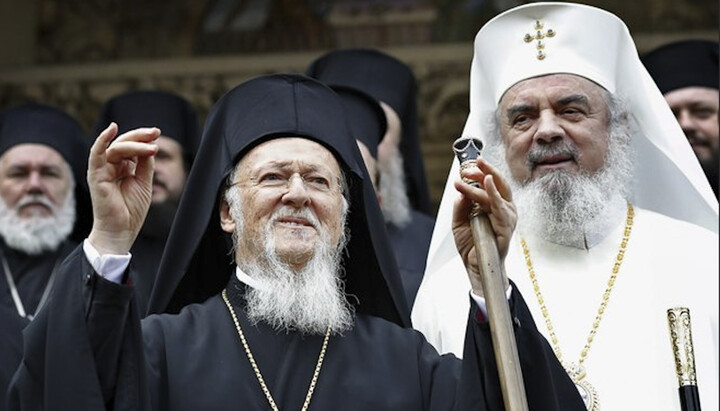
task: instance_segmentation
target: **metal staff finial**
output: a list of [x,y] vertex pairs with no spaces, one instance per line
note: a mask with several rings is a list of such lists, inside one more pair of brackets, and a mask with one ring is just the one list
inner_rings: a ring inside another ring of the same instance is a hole
[[453,150],[461,165],[465,164],[469,161],[474,161],[480,156],[483,145],[482,140],[468,136],[464,136],[457,139],[453,144]]
[[676,369],[679,387],[679,394],[682,411],[700,411],[699,393],[697,384],[695,366],[695,356],[692,338],[690,313],[688,308],[684,307],[675,307],[667,310],[667,317]]
[[[464,136],[457,139],[453,144],[453,150],[460,164],[460,170],[476,167],[476,161],[480,156],[483,145],[482,140],[472,137]],[[482,210],[477,203],[473,203],[470,214],[471,218],[480,214]],[[463,178],[464,182],[476,187],[478,187],[479,183],[475,181]]]

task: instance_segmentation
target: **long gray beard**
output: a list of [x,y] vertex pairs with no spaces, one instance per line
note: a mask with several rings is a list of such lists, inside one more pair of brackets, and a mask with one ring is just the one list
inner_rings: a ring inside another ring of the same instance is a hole
[[[518,212],[518,229],[522,232],[532,233],[547,241],[558,244],[581,248],[592,246],[588,241],[588,236],[599,239],[604,238],[624,212],[626,203],[631,200],[632,162],[633,155],[629,142],[629,136],[624,128],[617,127],[611,130],[607,155],[604,167],[595,173],[572,173],[562,170],[549,172],[534,180],[524,184],[512,178],[510,182]],[[511,176],[506,161],[498,161],[499,157],[504,159],[504,149],[501,144],[494,144],[487,148],[486,156],[497,166],[504,175]]]
[[[347,242],[347,234],[343,233],[338,245],[331,245],[328,236],[321,232],[321,240],[316,247],[313,258],[300,271],[295,271],[280,259],[276,253],[274,235],[272,227],[277,215],[286,215],[290,212],[279,208],[274,214],[263,231],[262,239],[256,239],[263,242],[265,252],[251,261],[241,261],[238,266],[257,283],[255,287],[248,287],[245,295],[247,315],[252,323],[263,322],[269,324],[277,331],[296,331],[308,335],[315,334],[324,335],[330,326],[333,334],[341,334],[351,328],[354,322],[353,309],[345,297],[341,266],[342,254]],[[242,221],[242,211],[240,207],[240,199],[233,194],[228,195],[233,217],[237,221]],[[302,216],[316,222],[315,216],[307,208],[299,212]],[[243,225],[238,223],[234,235],[235,239],[242,238]]]
[[386,161],[380,162],[378,164],[380,175],[379,189],[382,200],[381,207],[385,220],[400,228],[406,226],[410,221],[410,205],[408,196],[406,191],[405,176],[402,157],[398,151],[395,151],[389,155]]
[[[71,189],[61,207],[54,206],[44,195],[27,195],[20,200],[15,208],[9,208],[3,198],[0,197],[0,235],[9,247],[29,255],[38,255],[45,252],[57,250],[61,243],[66,240],[72,231],[75,221],[75,201],[74,194]],[[52,215],[47,217],[35,216],[28,218],[21,217],[17,211],[20,205],[29,201],[41,201],[54,211]]]

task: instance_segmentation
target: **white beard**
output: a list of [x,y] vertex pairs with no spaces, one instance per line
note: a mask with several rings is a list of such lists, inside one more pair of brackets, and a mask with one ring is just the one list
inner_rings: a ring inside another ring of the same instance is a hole
[[[265,322],[278,331],[296,331],[306,334],[325,334],[329,326],[334,334],[341,334],[353,326],[353,311],[344,294],[344,283],[341,277],[341,259],[347,240],[345,232],[337,245],[330,244],[328,232],[321,232],[321,240],[318,244],[311,260],[300,271],[295,271],[278,257],[275,248],[273,226],[275,219],[289,215],[302,216],[320,227],[314,214],[308,208],[298,211],[286,206],[275,211],[263,231],[262,238],[251,239],[255,242],[261,241],[264,246],[264,253],[259,253],[250,261],[242,261],[237,265],[258,284],[254,287],[248,287],[245,295],[247,315],[252,323]],[[231,208],[231,214],[236,222],[242,221],[242,211],[238,188],[232,187],[228,192],[227,198]],[[243,224],[237,224],[233,239],[240,239],[243,235]]]
[[405,176],[402,157],[396,149],[388,156],[387,161],[378,162],[378,168],[380,172],[379,190],[382,200],[381,207],[385,220],[400,228],[405,226],[411,221],[409,199],[406,191]]
[[[71,187],[62,205],[58,207],[53,205],[44,195],[25,195],[14,208],[9,208],[3,198],[0,198],[0,235],[9,247],[29,255],[38,255],[45,252],[57,250],[60,245],[72,232],[75,221],[75,198]],[[51,216],[34,216],[27,218],[21,217],[18,213],[19,207],[29,201],[44,202],[52,211]]]
[[[572,173],[562,170],[549,172],[531,181],[523,183],[510,177],[510,182],[518,212],[518,231],[534,234],[545,240],[558,244],[581,248],[591,247],[604,238],[623,214],[626,208],[626,203],[631,200],[630,188],[632,180],[632,153],[627,132],[624,128],[618,127],[611,130],[607,155],[604,167],[594,173]],[[511,176],[506,161],[498,161],[504,158],[504,149],[501,143],[487,147],[486,156],[498,167],[503,175]]]

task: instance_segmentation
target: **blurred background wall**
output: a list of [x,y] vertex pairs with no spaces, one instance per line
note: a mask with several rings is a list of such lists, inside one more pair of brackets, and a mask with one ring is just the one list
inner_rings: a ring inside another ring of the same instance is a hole
[[[215,101],[226,91],[250,77],[271,72],[302,72],[311,61],[330,49],[348,47],[377,47],[408,63],[418,79],[422,145],[432,196],[438,204],[451,159],[450,143],[461,133],[468,110],[468,76],[474,35],[485,22],[502,11],[530,1],[510,0],[91,0],[0,0],[0,109],[23,101],[37,101],[60,106],[76,117],[90,134],[101,105],[110,97],[126,90],[152,88],[174,91],[191,100],[204,116]],[[687,38],[718,39],[718,0],[597,0],[579,2],[600,7],[617,14],[628,24],[641,53],[670,41]]]

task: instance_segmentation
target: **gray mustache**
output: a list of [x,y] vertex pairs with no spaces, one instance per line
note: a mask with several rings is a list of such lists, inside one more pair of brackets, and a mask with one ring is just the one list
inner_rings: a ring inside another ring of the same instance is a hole
[[548,146],[539,146],[530,150],[527,154],[527,161],[533,168],[538,164],[550,157],[559,155],[568,156],[574,160],[577,160],[579,153],[575,146],[565,143],[559,143]]
[[16,208],[21,208],[28,205],[32,203],[39,203],[51,209],[55,208],[54,204],[44,195],[40,194],[28,194],[21,198],[18,202]]

